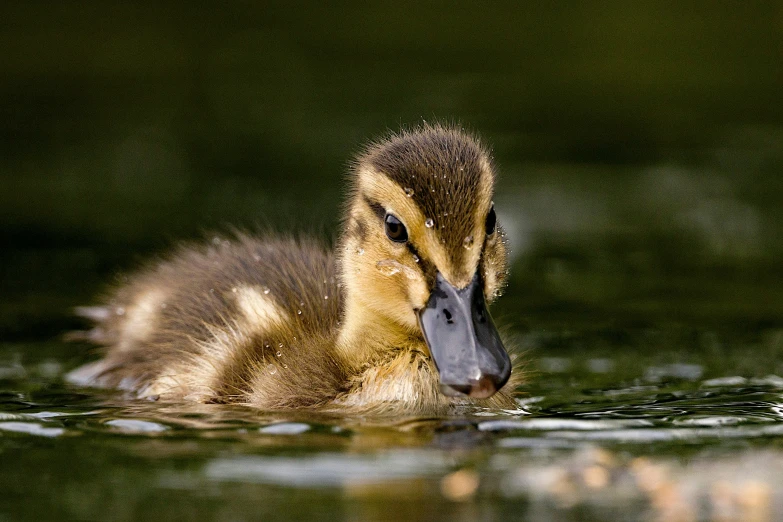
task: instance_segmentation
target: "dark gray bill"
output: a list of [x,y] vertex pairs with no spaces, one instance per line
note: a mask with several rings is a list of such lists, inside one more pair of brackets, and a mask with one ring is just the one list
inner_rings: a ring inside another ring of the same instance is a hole
[[480,398],[490,397],[507,382],[511,371],[510,360],[486,307],[481,277],[476,274],[470,284],[461,290],[453,287],[439,272],[427,306],[418,313],[420,325],[429,349],[440,375],[441,390],[444,394],[453,396],[462,394]]

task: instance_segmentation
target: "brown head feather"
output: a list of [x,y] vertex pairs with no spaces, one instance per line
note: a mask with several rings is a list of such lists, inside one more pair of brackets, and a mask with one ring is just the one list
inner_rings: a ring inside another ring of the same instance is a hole
[[467,238],[474,235],[476,203],[484,196],[491,198],[495,175],[490,154],[477,138],[458,128],[438,125],[427,125],[420,128],[395,134],[384,140],[370,145],[358,159],[356,166],[357,171],[366,166],[384,175],[398,185],[408,194],[427,218],[432,220],[434,232],[445,246],[454,261],[459,265],[465,252],[464,243]]

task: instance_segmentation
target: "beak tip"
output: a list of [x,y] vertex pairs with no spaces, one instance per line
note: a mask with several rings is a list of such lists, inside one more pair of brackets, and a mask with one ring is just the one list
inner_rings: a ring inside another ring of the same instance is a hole
[[485,399],[492,397],[500,388],[492,377],[484,375],[479,379],[466,385],[456,385],[440,384],[441,391],[444,395],[454,397],[461,397],[468,396],[472,398]]
[[495,380],[488,376],[482,376],[478,381],[472,384],[470,395],[471,397],[485,399],[490,397],[495,394],[498,390]]

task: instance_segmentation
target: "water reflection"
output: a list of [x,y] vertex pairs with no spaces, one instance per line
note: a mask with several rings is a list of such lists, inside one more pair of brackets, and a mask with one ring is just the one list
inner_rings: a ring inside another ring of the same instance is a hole
[[322,454],[295,458],[250,456],[230,458],[221,458],[210,461],[202,472],[208,480],[245,481],[276,484],[286,486],[317,487],[331,487],[355,484],[387,483],[402,480],[408,480],[418,477],[437,476],[447,469],[450,462],[443,454],[432,452],[394,450],[381,452],[371,455]]

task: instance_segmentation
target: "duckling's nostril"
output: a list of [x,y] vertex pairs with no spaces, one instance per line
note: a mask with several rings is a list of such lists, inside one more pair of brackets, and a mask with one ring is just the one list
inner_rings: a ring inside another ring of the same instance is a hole
[[454,323],[451,312],[447,309],[443,309],[443,313],[446,319],[446,323],[449,324],[454,324]]

